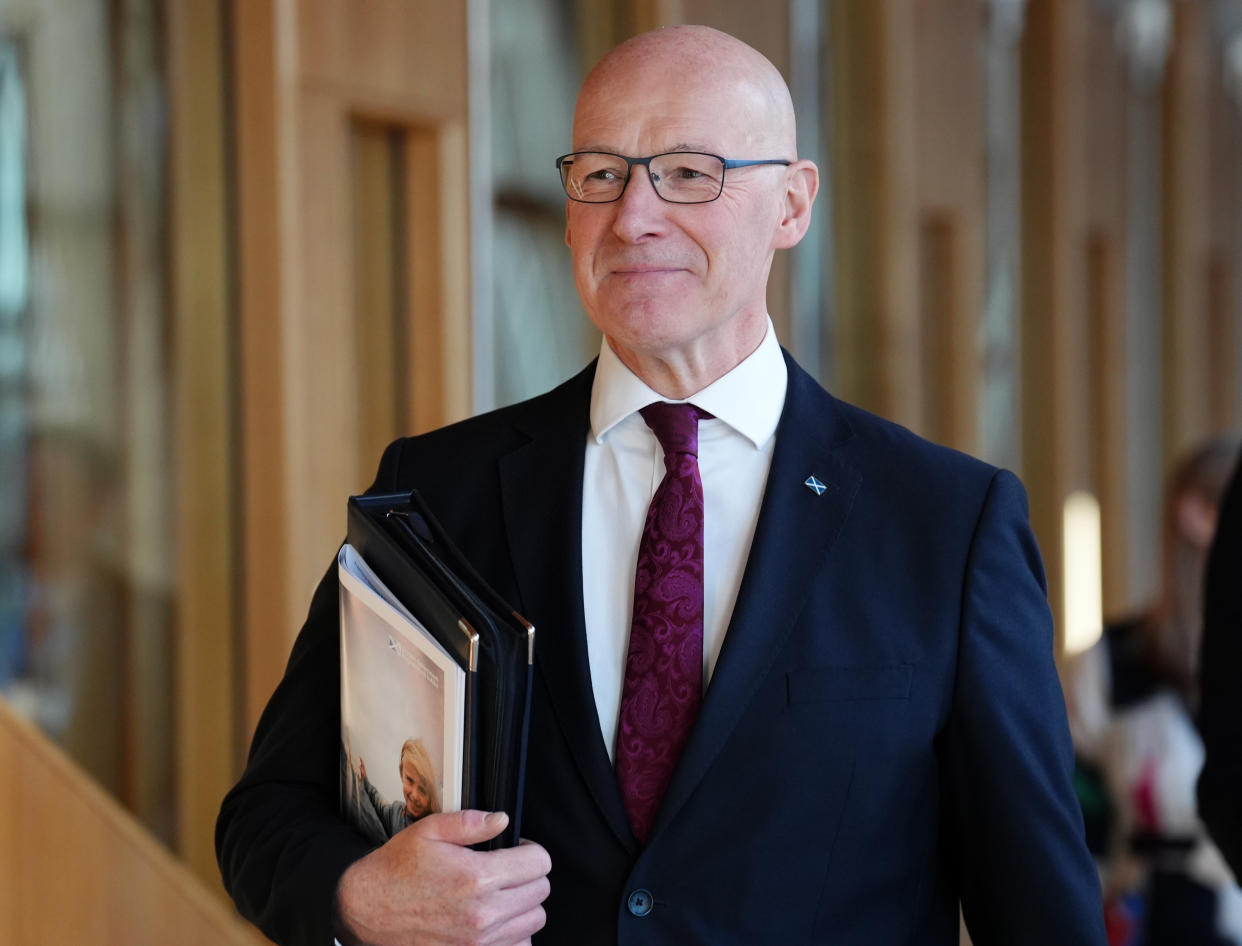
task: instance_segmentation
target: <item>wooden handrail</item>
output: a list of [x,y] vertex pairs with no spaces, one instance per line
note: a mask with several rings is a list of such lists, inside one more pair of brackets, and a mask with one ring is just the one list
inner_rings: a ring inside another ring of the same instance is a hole
[[92,944],[96,946],[132,946],[136,944],[178,944],[182,946],[256,946],[267,941],[226,906],[57,746],[0,699],[0,942],[19,944]]

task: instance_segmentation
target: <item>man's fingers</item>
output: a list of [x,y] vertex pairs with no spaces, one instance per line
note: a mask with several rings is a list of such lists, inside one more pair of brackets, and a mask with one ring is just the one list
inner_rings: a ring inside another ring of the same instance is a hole
[[500,834],[509,823],[508,815],[503,812],[486,812],[470,809],[457,812],[436,814],[425,817],[406,829],[426,839],[443,841],[461,846],[467,846],[490,840]]
[[500,888],[516,888],[538,879],[545,879],[551,868],[551,860],[546,850],[540,845],[530,842],[523,842],[516,847],[487,852],[489,863],[499,879],[496,886]]
[[546,922],[546,915],[543,907],[539,906],[519,916],[513,917],[493,932],[487,941],[508,946],[529,946],[532,936],[543,928]]

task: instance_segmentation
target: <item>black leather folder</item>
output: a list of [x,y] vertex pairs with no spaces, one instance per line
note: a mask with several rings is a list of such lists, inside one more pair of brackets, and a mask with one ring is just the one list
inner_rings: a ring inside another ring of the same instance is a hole
[[534,647],[534,628],[487,585],[447,536],[417,491],[406,493],[353,496],[348,501],[347,540],[386,586],[467,672],[462,807],[509,813],[509,824],[499,837],[480,848],[513,847],[520,837]]

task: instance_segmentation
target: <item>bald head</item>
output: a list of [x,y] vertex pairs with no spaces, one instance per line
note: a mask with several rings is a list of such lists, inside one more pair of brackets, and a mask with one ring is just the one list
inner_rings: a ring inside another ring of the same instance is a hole
[[[733,155],[740,155],[739,149],[794,159],[797,154],[795,117],[789,90],[777,68],[755,49],[732,36],[707,26],[672,26],[640,34],[615,47],[592,69],[582,86],[575,115],[574,140],[576,149],[584,149],[598,143],[579,138],[599,110],[622,98],[640,102],[654,122],[659,122],[671,99],[681,106],[700,100],[705,110],[722,108],[714,116]],[[708,142],[683,142],[688,145],[704,145]]]

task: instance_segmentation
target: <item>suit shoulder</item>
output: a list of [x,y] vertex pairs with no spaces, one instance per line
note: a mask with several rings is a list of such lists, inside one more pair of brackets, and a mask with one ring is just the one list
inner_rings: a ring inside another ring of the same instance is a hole
[[961,451],[930,440],[893,421],[827,394],[850,431],[849,440],[842,444],[843,455],[852,461],[901,480],[914,480],[934,488],[965,482],[979,487],[988,484],[1000,474],[1007,478],[1011,475],[991,464]]
[[789,377],[786,410],[779,436],[808,434],[839,462],[860,476],[867,494],[887,508],[907,514],[935,514],[935,510],[961,515],[967,514],[959,502],[977,510],[994,486],[1003,494],[1025,495],[1015,476],[973,456],[926,439],[898,423],[832,395],[788,357]]
[[969,475],[990,478],[997,472],[997,468],[977,458],[922,437],[901,424],[833,395],[811,376],[786,352],[789,380],[787,411],[789,420],[799,428],[814,427],[818,436],[826,439],[832,448],[874,459],[877,464],[913,463],[920,472],[943,470],[953,475]]

